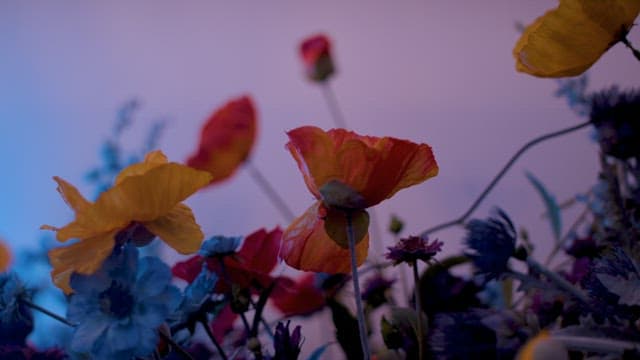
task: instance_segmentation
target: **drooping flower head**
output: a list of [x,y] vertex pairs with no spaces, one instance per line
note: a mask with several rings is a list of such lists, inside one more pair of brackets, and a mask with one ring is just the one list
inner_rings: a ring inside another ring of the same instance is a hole
[[326,81],[330,76],[334,74],[335,69],[331,55],[331,45],[328,37],[322,34],[307,37],[300,45],[300,54],[302,58],[307,76],[310,80],[321,82]]
[[308,188],[318,201],[288,227],[284,234],[280,256],[292,267],[303,270],[329,273],[348,272],[350,267],[345,231],[346,225],[345,210],[355,215],[353,220],[355,237],[357,242],[356,251],[358,264],[362,264],[366,257],[368,248],[368,216],[364,210],[389,198],[402,189],[422,182],[438,174],[438,168],[430,146],[396,138],[364,136],[342,129],[323,130],[312,126],[305,126],[287,132],[290,140],[286,146],[296,161]]
[[388,247],[387,259],[392,261],[395,266],[401,263],[415,264],[419,260],[426,262],[429,262],[441,249],[443,244],[440,240],[429,241],[428,237],[414,236],[410,236],[402,239],[393,247]]
[[589,68],[610,48],[625,37],[632,25],[640,10],[640,1],[631,0],[602,0],[596,1],[574,0],[560,0],[559,6],[547,12],[526,28],[513,50],[517,70],[539,77],[564,77],[580,75]]
[[511,220],[506,213],[499,209],[496,209],[496,214],[486,220],[473,219],[466,226],[467,230],[467,234],[464,241],[470,249],[466,254],[473,261],[474,265],[479,273],[485,275],[487,280],[495,278],[508,270],[508,261],[515,252],[515,246],[517,233]]
[[79,241],[69,246],[53,249],[48,253],[53,267],[52,278],[55,284],[67,293],[71,292],[68,281],[73,272],[87,275],[95,272],[109,255],[116,244],[116,239],[123,241],[130,240],[144,244],[150,237],[157,236],[177,251],[184,254],[197,252],[204,236],[190,208],[180,202],[210,182],[211,176],[207,173],[176,163],[169,163],[162,152],[155,151],[148,154],[143,162],[131,165],[123,170],[116,179],[113,187],[102,193],[94,203],[85,199],[74,186],[60,178],[53,177],[58,184],[58,190],[66,202],[76,213],[75,220],[61,228],[46,225],[41,228],[57,231],[57,240],[64,242],[75,237]]
[[202,128],[199,147],[187,161],[188,166],[207,171],[212,175],[211,184],[219,182],[231,177],[241,164],[247,160],[254,144],[257,131],[256,109],[250,97],[244,96],[231,100],[212,114]]
[[31,311],[21,300],[31,300],[31,291],[25,288],[22,282],[15,273],[10,272],[8,273],[0,273],[0,345],[24,345],[26,337],[30,334],[33,329],[33,315]]
[[0,273],[5,271],[8,269],[11,262],[11,253],[9,249],[4,243],[1,238],[0,241]]
[[591,98],[591,106],[590,119],[596,129],[596,137],[599,143],[603,153],[623,160],[633,157],[640,156],[640,115],[640,89],[634,89],[626,91],[621,91],[615,86],[611,88],[594,94]]
[[158,342],[158,328],[178,305],[181,299],[180,292],[176,287],[170,284],[171,274],[169,267],[157,258],[153,257],[138,258],[138,249],[130,243],[117,247],[96,272],[90,275],[75,273],[71,276],[70,285],[74,292],[70,299],[67,315],[68,320],[78,324],[74,331],[70,346],[73,351],[89,354],[95,359],[126,359],[146,356],[153,352]]

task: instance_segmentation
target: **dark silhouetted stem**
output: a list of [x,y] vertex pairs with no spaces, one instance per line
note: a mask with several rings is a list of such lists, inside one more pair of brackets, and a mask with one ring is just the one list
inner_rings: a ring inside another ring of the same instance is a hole
[[623,37],[621,41],[625,46],[631,50],[635,58],[639,61],[640,61],[640,51],[632,46],[632,45],[628,40],[626,36],[624,37]]
[[424,336],[422,332],[423,330],[422,314],[421,305],[420,282],[419,278],[417,261],[414,261],[411,265],[413,272],[415,292],[415,308],[417,319],[418,328],[417,331],[419,358],[420,360],[424,359],[424,350],[423,348]]
[[223,360],[228,360],[228,358],[225,353],[223,349],[216,339],[208,325],[206,321],[204,320],[199,321],[205,330],[209,338],[216,348],[218,352]]
[[162,331],[159,331],[159,335],[181,354],[185,359],[190,360],[194,360],[192,356],[182,347],[173,340],[170,336],[166,334]]
[[49,310],[42,307],[26,299],[22,298],[21,297],[20,302],[21,302],[27,306],[44,314],[58,321],[71,327],[75,327],[76,325],[65,318],[59,315],[54,313]]
[[485,198],[512,166],[527,150],[536,145],[547,140],[567,134],[585,127],[589,125],[591,121],[587,121],[577,125],[540,136],[528,142],[514,154],[502,169],[497,173],[489,184],[467,210],[463,215],[453,220],[437,225],[426,230],[420,235],[425,236],[455,225],[462,225],[473,212],[482,202]]
[[363,359],[370,360],[370,354],[368,340],[368,334],[366,329],[364,311],[362,302],[358,276],[355,243],[355,237],[352,222],[352,215],[348,210],[345,214],[347,219],[347,232],[349,247],[351,262],[352,277],[357,314],[358,325],[360,336],[361,347],[363,352]]
[[293,221],[295,217],[293,213],[282,198],[277,192],[271,184],[258,169],[258,168],[254,166],[252,162],[248,160],[245,165],[248,169],[250,174],[272,203],[285,219],[289,222]]

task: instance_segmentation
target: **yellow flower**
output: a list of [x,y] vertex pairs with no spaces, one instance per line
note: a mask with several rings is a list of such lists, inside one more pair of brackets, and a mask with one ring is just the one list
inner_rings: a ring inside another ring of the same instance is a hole
[[176,163],[169,163],[165,155],[159,151],[148,153],[143,162],[132,165],[124,169],[117,177],[114,186],[101,194],[93,204],[85,199],[74,186],[60,178],[53,177],[58,184],[58,190],[65,201],[76,213],[75,220],[61,228],[44,225],[43,229],[53,230],[57,232],[57,240],[64,242],[75,237],[81,241],[71,245],[51,250],[49,255],[53,268],[51,275],[54,283],[66,293],[70,293],[69,280],[72,273],[93,274],[112,251],[117,238],[137,238],[142,241],[150,240],[150,236],[157,236],[177,251],[184,254],[196,252],[199,248],[204,236],[189,207],[181,203],[185,199],[199,189],[207,185],[211,179],[211,174]]
[[640,0],[560,0],[559,6],[547,12],[526,28],[513,51],[518,71],[541,77],[566,77],[580,75],[590,67],[611,47],[624,38],[631,27],[640,10]]

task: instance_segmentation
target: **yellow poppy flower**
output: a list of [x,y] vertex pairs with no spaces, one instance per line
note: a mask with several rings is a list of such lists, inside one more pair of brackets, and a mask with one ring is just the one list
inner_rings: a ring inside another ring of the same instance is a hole
[[176,163],[169,163],[165,155],[158,150],[148,154],[143,162],[132,165],[124,169],[118,176],[113,187],[101,194],[94,203],[85,199],[74,186],[60,178],[53,177],[58,184],[58,190],[67,204],[76,212],[75,220],[61,228],[45,225],[41,228],[57,231],[56,239],[62,242],[75,238],[81,240],[73,245],[51,250],[49,255],[53,268],[51,275],[54,283],[66,293],[70,293],[69,280],[72,273],[90,274],[96,271],[104,260],[110,255],[118,237],[132,238],[145,241],[157,236],[177,251],[184,254],[196,252],[199,248],[204,236],[190,208],[180,203],[199,189],[207,185],[211,179],[211,174]]
[[513,51],[518,71],[541,77],[566,77],[580,75],[593,65],[607,50],[625,37],[640,11],[640,0],[560,0],[559,6],[547,12],[526,28],[516,45]]

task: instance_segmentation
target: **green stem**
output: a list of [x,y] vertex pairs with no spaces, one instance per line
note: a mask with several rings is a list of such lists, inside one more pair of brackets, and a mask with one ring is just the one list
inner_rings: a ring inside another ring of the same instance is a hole
[[204,319],[200,321],[200,323],[205,330],[209,338],[216,348],[218,352],[223,360],[228,360],[228,358],[225,353],[223,349],[216,339],[208,325],[206,321]]
[[555,272],[549,270],[529,256],[526,261],[527,265],[533,270],[543,275],[550,281],[557,285],[561,289],[572,295],[583,303],[589,305],[590,303],[588,296],[582,291],[574,286]]
[[423,347],[424,337],[422,332],[423,328],[421,304],[420,282],[419,278],[417,261],[414,261],[411,265],[413,272],[415,292],[415,310],[417,318],[418,327],[417,332],[419,356],[419,360],[424,359],[424,351]]
[[440,224],[430,228],[422,232],[421,236],[426,236],[432,233],[457,225],[462,225],[466,220],[481,203],[490,192],[518,159],[529,149],[537,144],[553,138],[567,134],[585,127],[589,125],[591,121],[587,121],[577,125],[557,131],[542,135],[528,142],[515,153],[501,170],[497,173],[489,184],[472,204],[464,214],[457,218]]
[[182,347],[173,340],[170,336],[166,334],[162,331],[158,331],[159,335],[181,354],[185,359],[190,360],[194,360],[192,356]]
[[253,163],[249,159],[245,163],[248,170],[250,174],[254,180],[259,186],[267,196],[271,202],[286,220],[290,222],[295,218],[294,214],[282,198],[271,184],[266,178]]
[[368,340],[368,333],[366,329],[364,311],[362,302],[358,276],[354,234],[352,220],[352,214],[348,210],[345,214],[347,219],[347,233],[349,246],[354,294],[356,304],[358,325],[360,336],[360,341],[364,360],[370,360],[370,354]]
[[347,128],[347,124],[338,104],[337,98],[331,87],[328,82],[324,82],[321,86],[325,100],[331,113],[331,116],[334,122],[334,125],[338,128]]

